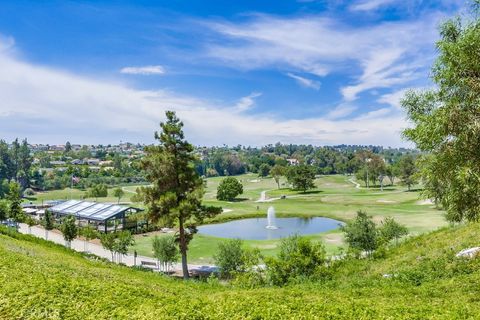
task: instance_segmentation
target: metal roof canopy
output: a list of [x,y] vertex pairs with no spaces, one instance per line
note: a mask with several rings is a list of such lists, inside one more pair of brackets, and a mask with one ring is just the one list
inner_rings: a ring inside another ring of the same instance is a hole
[[100,221],[105,221],[125,212],[132,209],[137,211],[141,211],[141,209],[113,204],[100,203],[94,202],[75,200],[70,200],[57,205],[50,208],[48,210],[55,214],[64,215],[72,215],[78,218],[82,219]]

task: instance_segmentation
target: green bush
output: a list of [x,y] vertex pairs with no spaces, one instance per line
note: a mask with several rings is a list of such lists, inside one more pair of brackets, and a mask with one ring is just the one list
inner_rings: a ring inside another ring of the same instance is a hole
[[221,181],[217,189],[217,199],[220,200],[227,201],[232,200],[239,195],[243,193],[243,185],[236,178],[232,177],[227,177]]
[[253,267],[259,264],[261,258],[258,250],[247,250],[243,248],[243,241],[239,239],[230,239],[219,244],[216,252],[214,256],[215,265],[219,267],[221,278],[230,278],[244,272],[251,271]]
[[303,279],[324,273],[326,267],[326,257],[325,250],[322,244],[313,242],[307,238],[297,235],[293,235],[282,240],[280,246],[280,251],[276,258],[266,258],[267,276],[271,284],[280,286]]

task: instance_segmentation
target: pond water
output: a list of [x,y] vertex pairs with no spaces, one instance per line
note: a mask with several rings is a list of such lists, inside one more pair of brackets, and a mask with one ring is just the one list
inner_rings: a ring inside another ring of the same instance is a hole
[[275,223],[277,229],[265,228],[268,224],[267,218],[251,218],[231,221],[223,223],[199,226],[197,231],[201,234],[224,238],[237,238],[247,240],[265,240],[282,238],[287,237],[293,234],[305,235],[321,233],[339,228],[343,223],[333,219],[322,217],[315,217],[307,218],[296,217],[292,218],[276,218]]

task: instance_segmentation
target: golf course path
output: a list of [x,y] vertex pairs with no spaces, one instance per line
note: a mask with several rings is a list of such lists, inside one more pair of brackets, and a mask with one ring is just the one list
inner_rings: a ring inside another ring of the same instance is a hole
[[351,177],[348,181],[354,184],[356,189],[360,189],[361,188],[360,184],[355,181],[354,181]]
[[256,201],[254,202],[271,202],[279,199],[281,198],[268,198],[267,200],[267,197],[266,192],[271,190],[263,190],[265,191],[261,191],[260,196],[260,198]]
[[[83,240],[76,238],[71,243],[71,249],[80,252],[84,252],[86,251],[97,256],[111,260],[112,256],[110,252],[102,247],[97,241],[88,241],[87,243]],[[140,265],[142,260],[153,263],[157,262],[154,258],[138,255],[136,257],[131,253],[122,256],[120,262],[129,266]],[[30,228],[25,223],[19,223],[20,227],[18,231],[24,234],[29,234],[46,240],[46,233],[44,228],[40,226],[33,226]],[[48,234],[47,240],[65,246],[66,244],[62,234],[56,230],[50,230]],[[172,269],[179,273],[182,269],[181,263],[175,263]],[[201,265],[189,264],[188,263],[189,269],[201,267]],[[118,263],[118,260],[113,262]]]

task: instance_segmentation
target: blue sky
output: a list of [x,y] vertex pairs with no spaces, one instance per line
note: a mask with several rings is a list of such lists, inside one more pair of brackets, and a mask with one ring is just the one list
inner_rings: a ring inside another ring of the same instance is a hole
[[398,102],[407,88],[429,88],[428,73],[434,58],[438,24],[448,17],[465,11],[464,1],[381,0],[335,1],[324,0],[240,1],[165,1],[2,1],[0,7],[0,138],[27,137],[32,143],[114,143],[121,141],[150,143],[166,109],[176,110],[186,125],[187,139],[198,145],[259,145],[278,142],[323,145],[342,144],[379,144],[387,146],[406,145],[398,133],[407,125]]

